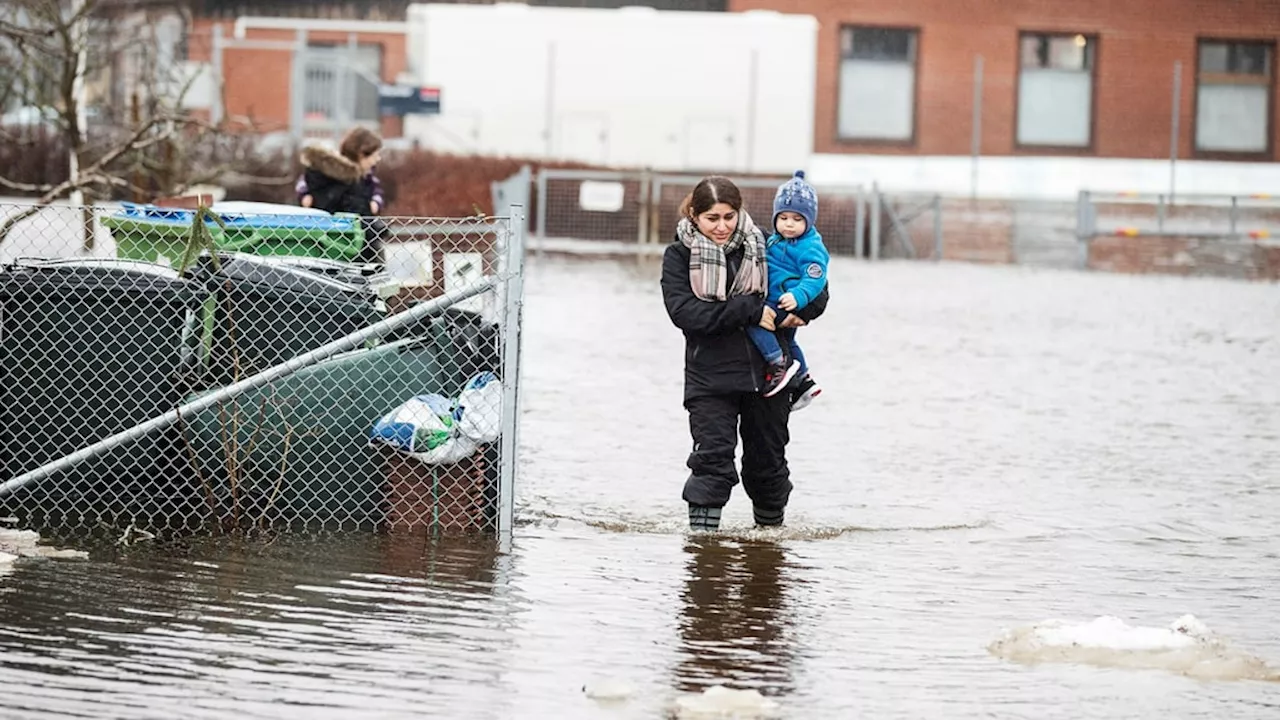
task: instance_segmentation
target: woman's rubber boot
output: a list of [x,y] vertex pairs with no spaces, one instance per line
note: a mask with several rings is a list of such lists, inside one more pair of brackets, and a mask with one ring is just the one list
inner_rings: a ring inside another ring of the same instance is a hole
[[716,531],[719,527],[723,508],[696,505],[689,503],[689,515],[690,529],[694,531]]
[[754,519],[757,526],[764,527],[779,526],[783,524],[785,509],[770,510],[754,507],[753,509]]

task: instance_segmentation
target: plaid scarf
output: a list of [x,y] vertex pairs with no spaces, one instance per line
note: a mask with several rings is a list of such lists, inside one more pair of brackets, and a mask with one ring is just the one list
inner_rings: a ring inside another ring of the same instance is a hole
[[[700,299],[706,301],[724,301],[731,295],[763,294],[766,290],[767,273],[764,236],[745,211],[740,211],[737,228],[722,247],[698,231],[691,218],[680,218],[677,227],[678,238],[690,251],[690,281],[693,292]],[[740,247],[744,248],[744,256],[732,286],[726,295],[727,255]]]

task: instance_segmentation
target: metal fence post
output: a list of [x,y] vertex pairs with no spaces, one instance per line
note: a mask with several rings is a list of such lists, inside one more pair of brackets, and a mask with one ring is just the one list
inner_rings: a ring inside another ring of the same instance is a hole
[[943,254],[943,236],[942,217],[941,194],[935,194],[933,200],[934,220],[933,224],[934,242],[934,261],[941,261]]
[[1170,145],[1170,203],[1175,202],[1176,194],[1176,171],[1180,130],[1181,81],[1182,71],[1181,61],[1175,61],[1173,71],[1171,134]]
[[859,186],[856,198],[855,233],[855,246],[854,255],[855,259],[863,259],[864,255],[864,243],[866,236],[866,221],[867,207],[866,192],[864,187]]
[[304,135],[304,124],[306,96],[307,33],[305,29],[300,28],[296,31],[295,42],[295,49],[292,55],[290,82],[290,128],[292,136],[295,142],[300,142]]
[[224,74],[224,49],[223,30],[220,24],[215,23],[212,28],[212,62],[214,91],[210,109],[210,123],[215,126],[221,123],[225,115],[223,78]]
[[642,172],[639,184],[637,200],[639,204],[637,236],[637,255],[643,250],[642,246],[649,242],[649,207],[650,189],[652,182],[652,175],[647,169]]
[[544,168],[539,170],[537,178],[537,234],[538,238],[536,252],[536,256],[540,259],[542,255],[542,248],[545,243],[547,234],[547,170]]
[[1238,196],[1232,195],[1231,200],[1231,207],[1229,217],[1229,236],[1233,239],[1238,238],[1238,219],[1239,211]]
[[981,151],[982,129],[982,110],[984,59],[982,55],[975,56],[972,110],[971,164],[970,193],[971,202],[976,202],[978,181],[978,164]]
[[649,188],[648,211],[650,215],[649,226],[649,236],[645,241],[655,244],[661,243],[664,230],[660,227],[661,213],[661,204],[663,179],[661,174],[652,177]]
[[502,462],[499,479],[499,496],[498,531],[500,536],[510,538],[514,523],[514,488],[518,459],[520,356],[522,333],[524,237],[525,210],[523,206],[512,204],[510,215],[510,228],[507,252],[507,270],[503,332],[503,394],[501,448]]
[[871,205],[869,255],[871,260],[875,261],[879,259],[880,251],[881,219],[882,209],[882,198],[877,184],[873,182],[872,189],[872,200]]
[[343,133],[354,124],[356,117],[357,93],[358,93],[356,71],[357,64],[358,42],[356,33],[352,32],[347,35],[346,54],[347,66],[343,68],[341,90],[342,101],[339,112],[343,122],[341,126],[336,125],[332,128],[335,144],[339,142]]
[[1081,190],[1078,195],[1077,206],[1076,232],[1078,243],[1078,261],[1080,269],[1086,269],[1088,264],[1089,241],[1093,233],[1089,217],[1091,201],[1089,191]]

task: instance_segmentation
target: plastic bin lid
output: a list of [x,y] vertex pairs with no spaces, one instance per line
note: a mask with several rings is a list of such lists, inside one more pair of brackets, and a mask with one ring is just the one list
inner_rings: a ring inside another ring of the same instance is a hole
[[264,261],[296,267],[368,289],[378,296],[385,299],[399,291],[401,284],[390,275],[381,264],[373,263],[346,262],[324,258],[295,255],[252,255]]
[[112,290],[140,293],[169,294],[186,298],[203,298],[209,293],[201,286],[183,278],[173,269],[163,265],[136,260],[104,258],[38,259],[20,258],[0,271],[0,293],[7,295],[75,291]]
[[259,256],[241,253],[218,253],[220,268],[215,268],[212,255],[202,254],[196,266],[187,271],[189,275],[215,284],[224,279],[230,279],[264,294],[281,294],[300,295],[311,298],[340,299],[346,301],[372,302],[374,297],[367,285],[345,282],[286,262],[277,257]]
[[[210,207],[228,226],[253,227],[267,227],[325,231],[333,230],[347,232],[354,230],[358,216],[335,216],[323,211],[305,212],[307,208],[266,203],[245,203],[219,203]],[[193,209],[123,202],[116,217],[155,223],[190,225],[195,214]]]
[[249,201],[221,201],[210,206],[211,210],[221,215],[232,214],[261,214],[321,216],[328,217],[331,215],[327,211],[316,208],[308,208],[298,205]]
[[[384,273],[382,267],[375,263],[345,262],[333,259],[299,255],[253,255],[253,257],[259,258],[265,262],[288,265],[331,277],[342,279],[361,280],[375,277]],[[228,253],[235,255],[252,255],[248,253]]]

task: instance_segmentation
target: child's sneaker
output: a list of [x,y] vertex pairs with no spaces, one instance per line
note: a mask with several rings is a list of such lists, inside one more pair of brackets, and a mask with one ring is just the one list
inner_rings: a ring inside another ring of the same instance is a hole
[[807,407],[822,391],[819,385],[812,379],[811,375],[807,374],[801,380],[799,385],[796,391],[796,395],[791,408],[793,412]]
[[771,397],[783,390],[799,370],[801,363],[797,360],[792,360],[788,366],[785,359],[777,363],[769,365],[766,371],[763,393],[764,397]]

